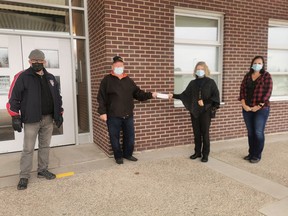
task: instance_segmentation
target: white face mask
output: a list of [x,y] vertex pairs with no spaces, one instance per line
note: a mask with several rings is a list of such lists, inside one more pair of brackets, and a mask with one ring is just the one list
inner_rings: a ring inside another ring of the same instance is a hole
[[114,69],[114,73],[118,75],[121,75],[123,73],[124,69],[124,67],[115,67]]
[[253,64],[251,68],[255,71],[260,71],[262,69],[263,65],[261,64],[255,64],[257,63]]
[[196,73],[195,74],[199,77],[204,77],[205,73],[205,71],[203,70],[196,70]]

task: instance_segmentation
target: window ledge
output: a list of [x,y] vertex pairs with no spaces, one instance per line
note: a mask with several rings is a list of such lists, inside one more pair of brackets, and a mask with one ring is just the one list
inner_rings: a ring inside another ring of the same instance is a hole
[[[182,102],[180,101],[182,100],[174,99],[174,107],[177,108],[183,108],[184,106]],[[220,107],[221,107],[225,105],[225,102],[220,102]]]
[[271,101],[288,101],[288,96],[273,96],[275,97],[271,97],[270,100]]

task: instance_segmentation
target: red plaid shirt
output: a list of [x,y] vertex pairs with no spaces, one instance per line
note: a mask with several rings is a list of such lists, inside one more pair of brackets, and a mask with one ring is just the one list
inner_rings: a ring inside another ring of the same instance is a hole
[[268,72],[264,72],[266,73],[260,75],[255,81],[255,87],[252,98],[251,99],[251,103],[247,104],[247,86],[249,82],[253,82],[252,77],[251,78],[252,73],[247,73],[244,77],[242,81],[241,86],[239,100],[240,102],[243,98],[245,101],[245,103],[250,106],[255,106],[259,104],[260,103],[264,103],[264,107],[270,105],[269,99],[271,95],[273,87],[273,84],[271,76]]

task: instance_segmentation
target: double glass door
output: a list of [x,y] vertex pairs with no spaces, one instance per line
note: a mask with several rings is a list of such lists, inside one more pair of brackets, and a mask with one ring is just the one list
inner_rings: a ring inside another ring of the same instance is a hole
[[75,144],[75,114],[73,90],[72,65],[72,56],[70,40],[61,38],[52,38],[6,35],[0,35],[0,153],[13,152],[22,150],[24,132],[19,133],[13,130],[10,117],[6,109],[6,105],[8,98],[9,89],[14,77],[17,73],[30,67],[28,60],[28,57],[32,49],[39,49],[44,52],[47,62],[45,67],[48,72],[54,75],[60,84],[60,88],[63,102],[64,114],[64,124],[58,129],[55,125],[51,142],[51,146],[57,146],[71,144]]

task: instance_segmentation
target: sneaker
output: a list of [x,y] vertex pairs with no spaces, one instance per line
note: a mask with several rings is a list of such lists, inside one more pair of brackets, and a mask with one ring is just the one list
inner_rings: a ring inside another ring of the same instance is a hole
[[17,186],[18,191],[19,190],[23,190],[27,189],[28,181],[28,179],[26,178],[20,178],[19,182]]
[[37,177],[40,178],[46,178],[47,180],[51,180],[56,178],[56,175],[52,173],[47,170],[44,170],[40,172],[39,171]]

